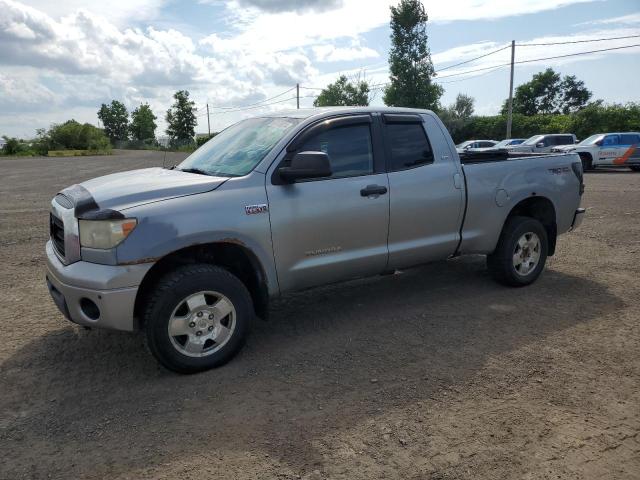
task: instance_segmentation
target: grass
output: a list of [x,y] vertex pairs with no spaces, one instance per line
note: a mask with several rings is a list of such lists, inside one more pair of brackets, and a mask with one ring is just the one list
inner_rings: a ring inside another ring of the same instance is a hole
[[109,150],[49,150],[46,156],[53,157],[60,157],[83,156],[106,155],[111,155],[113,151]]

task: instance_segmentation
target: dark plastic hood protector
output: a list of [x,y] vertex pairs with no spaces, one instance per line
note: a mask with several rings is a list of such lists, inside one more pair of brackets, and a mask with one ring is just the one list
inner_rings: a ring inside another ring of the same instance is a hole
[[228,177],[216,177],[160,168],[148,168],[111,174],[89,180],[63,190],[62,194],[72,199],[76,203],[78,192],[83,190],[88,193],[99,210],[114,210],[118,211],[142,204],[157,201],[188,195],[202,193],[216,189],[226,181]]

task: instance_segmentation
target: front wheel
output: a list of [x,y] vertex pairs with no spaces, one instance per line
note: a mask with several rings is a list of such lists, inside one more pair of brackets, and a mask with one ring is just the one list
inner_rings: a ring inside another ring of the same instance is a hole
[[503,284],[511,286],[523,286],[531,284],[538,278],[544,268],[548,250],[548,242],[547,233],[544,227],[538,220],[528,217],[514,216],[507,221],[500,236],[497,247],[493,253],[487,256],[487,263],[489,271],[495,280]]
[[230,360],[242,347],[254,314],[250,295],[243,283],[227,270],[209,264],[198,264],[180,267],[162,278],[147,302],[144,311],[144,319],[147,343],[152,354],[164,367],[179,373],[194,373],[219,366]]
[[592,156],[588,154],[579,154],[582,163],[583,171],[589,171],[593,169],[594,169]]

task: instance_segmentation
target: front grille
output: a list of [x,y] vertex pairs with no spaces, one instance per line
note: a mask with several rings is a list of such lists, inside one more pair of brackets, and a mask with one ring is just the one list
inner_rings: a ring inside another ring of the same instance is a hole
[[64,229],[64,225],[61,219],[50,213],[50,236],[54,247],[59,254],[63,257],[65,256],[65,248]]

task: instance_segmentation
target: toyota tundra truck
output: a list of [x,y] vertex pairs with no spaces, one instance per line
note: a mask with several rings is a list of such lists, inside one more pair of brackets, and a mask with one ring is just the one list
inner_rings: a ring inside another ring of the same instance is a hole
[[82,326],[130,331],[142,330],[151,353],[167,368],[185,374],[225,364],[241,347],[255,318],[266,318],[270,300],[287,292],[388,272],[466,254],[485,254],[489,271],[497,281],[515,288],[533,283],[542,273],[547,257],[554,254],[557,236],[579,226],[585,213],[580,204],[584,186],[581,160],[575,153],[543,155],[484,152],[459,155],[445,127],[433,111],[402,108],[339,107],[278,113],[244,120],[221,132],[177,166],[128,171],[92,179],[62,190],[51,202],[46,281],[53,300],[67,319]]

